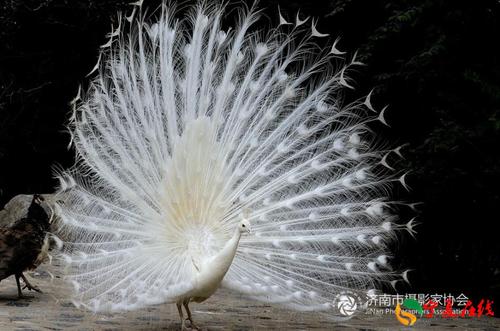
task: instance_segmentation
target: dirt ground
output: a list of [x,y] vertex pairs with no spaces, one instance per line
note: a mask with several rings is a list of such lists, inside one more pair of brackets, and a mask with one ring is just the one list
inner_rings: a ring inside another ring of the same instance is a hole
[[[15,281],[13,276],[0,282],[0,330],[146,330],[180,330],[180,323],[175,305],[170,304],[160,305],[137,311],[110,315],[98,315],[75,308],[62,291],[51,285],[50,278],[42,266],[37,271],[28,274],[44,293],[29,292],[25,290],[28,298],[18,299]],[[450,319],[419,319],[413,327],[404,327],[391,315],[376,316],[370,315],[359,315],[346,321],[336,322],[329,319],[327,315],[292,312],[256,302],[246,300],[238,296],[230,295],[227,291],[219,290],[213,297],[201,304],[192,304],[195,321],[204,330],[392,330],[426,330],[430,328],[438,330],[493,330],[500,329],[500,318]]]

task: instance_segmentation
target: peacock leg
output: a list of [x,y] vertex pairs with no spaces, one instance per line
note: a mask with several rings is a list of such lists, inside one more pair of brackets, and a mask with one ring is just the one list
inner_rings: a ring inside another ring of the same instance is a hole
[[23,274],[22,272],[20,275],[20,276],[23,280],[25,284],[25,287],[24,285],[23,289],[26,288],[31,291],[32,290],[37,291],[35,292],[43,293],[39,288],[31,284]]
[[181,302],[177,302],[177,307],[181,321],[181,330],[185,330],[185,324],[183,316],[182,305],[181,307]]
[[195,325],[192,319],[192,315],[189,308],[189,299],[185,300],[184,300],[183,304],[185,308],[188,315],[187,320],[189,320],[191,324],[191,327],[192,329],[201,330],[198,326]]
[[15,274],[16,284],[17,282],[18,293],[18,297],[20,298],[24,297],[23,296],[20,284],[19,278],[20,278],[19,274]]

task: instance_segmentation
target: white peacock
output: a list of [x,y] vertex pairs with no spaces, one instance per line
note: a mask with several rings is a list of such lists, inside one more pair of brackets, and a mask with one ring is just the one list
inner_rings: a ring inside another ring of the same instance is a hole
[[[166,302],[176,303],[184,326],[182,304],[194,328],[189,307],[191,301],[200,302],[210,297],[220,285],[255,299],[305,311],[332,311],[332,299],[342,291],[370,291],[381,283],[398,281],[403,276],[389,267],[387,247],[395,238],[396,230],[406,227],[411,233],[413,224],[397,225],[394,211],[400,202],[390,200],[388,193],[392,183],[405,181],[388,163],[401,149],[374,149],[375,134],[367,126],[374,121],[384,121],[384,112],[374,113],[370,93],[364,100],[342,105],[342,89],[351,87],[347,72],[360,63],[354,57],[335,70],[342,52],[337,49],[337,39],[331,52],[311,60],[312,38],[324,37],[313,24],[309,37],[297,38],[311,27],[307,21],[297,19],[294,27],[280,27],[265,35],[251,30],[259,15],[254,9],[240,10],[238,24],[232,29],[222,29],[223,6],[200,4],[190,8],[184,19],[174,20],[174,9],[164,4],[153,23],[147,23],[138,6],[128,18],[128,29],[118,27],[104,47],[88,89],[74,100],[75,110],[71,119],[70,130],[78,161],[75,167],[60,174],[61,187],[59,193],[64,201],[59,207],[68,241],[66,245],[67,280],[74,285],[74,304],[98,311],[128,310]],[[289,24],[280,14],[281,25]]]

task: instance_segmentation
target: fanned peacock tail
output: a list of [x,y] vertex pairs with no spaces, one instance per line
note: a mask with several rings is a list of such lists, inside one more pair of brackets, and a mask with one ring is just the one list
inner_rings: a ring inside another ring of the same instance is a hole
[[[74,287],[74,303],[96,310],[131,309],[162,302],[170,302],[190,288],[194,264],[217,254],[231,237],[239,221],[246,217],[252,224],[252,235],[241,238],[236,256],[223,282],[224,286],[261,301],[277,303],[299,310],[328,310],[336,295],[344,291],[368,291],[385,282],[396,282],[402,275],[389,267],[388,245],[396,239],[396,230],[407,227],[396,223],[395,211],[400,203],[389,199],[389,190],[396,181],[405,185],[404,178],[389,165],[389,159],[400,154],[399,149],[377,148],[377,137],[370,129],[370,122],[384,121],[384,113],[375,112],[368,94],[366,99],[343,105],[343,89],[352,87],[348,72],[359,63],[355,55],[339,64],[341,52],[334,46],[329,54],[318,52],[312,40],[320,35],[315,27],[298,19],[294,27],[278,27],[265,34],[251,30],[260,16],[254,9],[240,10],[238,23],[231,30],[222,28],[223,7],[198,4],[181,20],[174,19],[174,9],[163,4],[154,23],[149,23],[138,7],[110,36],[110,41],[103,46],[95,76],[84,93],[79,93],[71,119],[70,130],[77,157],[76,167],[60,175],[63,204],[59,205],[66,237],[66,278]],[[282,25],[288,24],[280,14]]]

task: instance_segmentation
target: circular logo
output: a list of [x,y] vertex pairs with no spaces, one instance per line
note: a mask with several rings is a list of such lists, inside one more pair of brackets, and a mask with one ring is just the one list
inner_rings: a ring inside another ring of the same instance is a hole
[[360,297],[356,293],[348,291],[338,293],[333,302],[333,306],[337,308],[342,316],[352,316],[361,307],[362,303]]
[[356,312],[358,306],[355,298],[352,296],[346,294],[342,294],[338,296],[337,301],[337,307],[341,314],[345,316],[350,316]]

